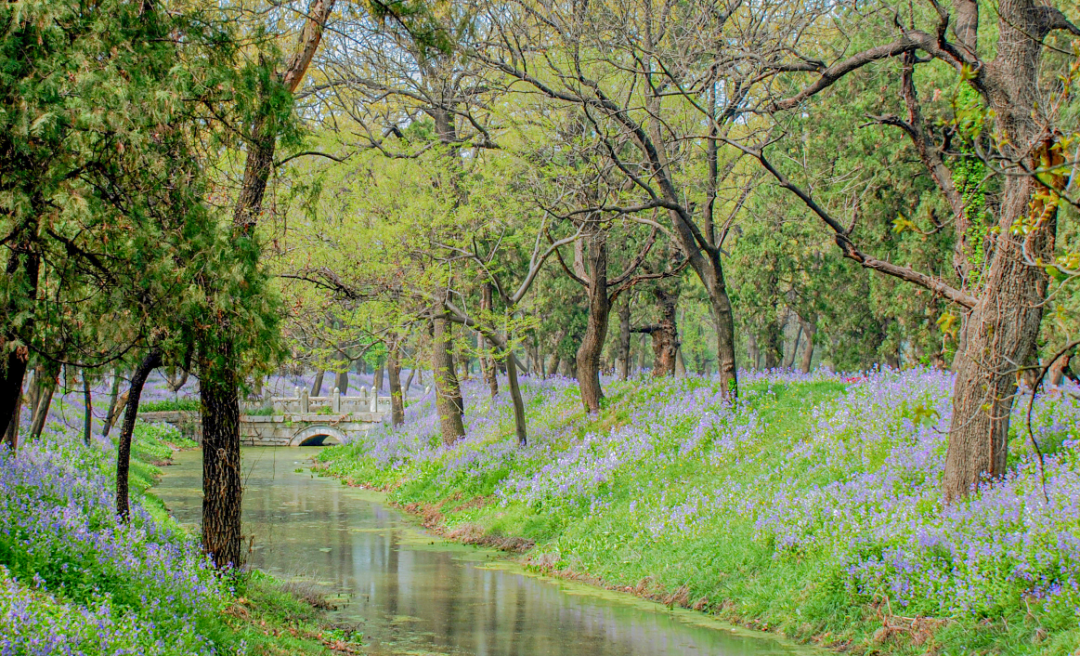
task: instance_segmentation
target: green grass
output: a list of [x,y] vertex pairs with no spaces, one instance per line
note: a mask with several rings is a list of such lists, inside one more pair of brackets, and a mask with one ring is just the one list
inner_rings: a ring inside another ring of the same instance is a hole
[[175,411],[196,412],[200,410],[200,403],[199,399],[193,398],[179,398],[148,402],[141,402],[139,405],[139,412],[158,412]]
[[[603,512],[595,512],[580,499],[498,503],[491,495],[508,475],[532,476],[538,463],[509,459],[507,467],[455,473],[445,468],[450,456],[423,461],[407,460],[389,468],[368,456],[363,442],[323,451],[324,471],[347,482],[389,491],[391,502],[439,515],[441,527],[450,535],[526,538],[537,543],[526,559],[538,571],[599,581],[602,585],[701,610],[728,621],[781,634],[797,640],[860,654],[920,655],[1001,654],[1071,654],[1080,635],[1075,626],[1058,630],[1042,643],[1038,622],[1020,612],[1007,617],[906,619],[904,609],[890,607],[888,600],[862,601],[852,591],[842,563],[826,550],[782,551],[759,534],[751,520],[735,515],[713,518],[697,530],[650,535],[633,511],[645,496],[684,498],[689,491],[714,489],[710,483],[722,474],[743,482],[749,491],[781,469],[807,486],[830,483],[843,473],[824,467],[804,467],[786,459],[792,445],[814,438],[811,410],[839,397],[847,387],[836,381],[790,383],[756,381],[742,390],[765,426],[756,440],[717,467],[692,458],[644,459],[602,485]],[[561,412],[575,401],[554,408],[531,404],[527,411],[533,431],[556,415],[564,426],[577,426],[549,448],[553,458],[589,431],[616,429],[630,421],[636,408],[655,406],[657,392],[647,385],[613,383],[599,415],[587,420],[581,410]],[[897,420],[923,421],[927,406],[914,399],[909,407],[897,408]],[[694,430],[689,422],[656,439],[668,447]],[[862,455],[867,467],[879,465],[888,451],[866,447]],[[514,438],[507,422],[484,442],[492,446]],[[632,476],[632,485],[617,479]]]

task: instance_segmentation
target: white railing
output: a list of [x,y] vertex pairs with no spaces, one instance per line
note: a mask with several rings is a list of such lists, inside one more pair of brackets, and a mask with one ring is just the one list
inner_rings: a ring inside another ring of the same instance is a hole
[[[359,413],[370,413],[389,412],[391,405],[390,397],[379,397],[372,388],[370,392],[366,387],[360,387],[358,396],[343,396],[336,387],[329,396],[312,397],[306,389],[296,388],[294,397],[271,397],[270,402],[274,415],[297,414],[323,414],[328,413],[336,415]],[[251,410],[266,406],[251,406]]]

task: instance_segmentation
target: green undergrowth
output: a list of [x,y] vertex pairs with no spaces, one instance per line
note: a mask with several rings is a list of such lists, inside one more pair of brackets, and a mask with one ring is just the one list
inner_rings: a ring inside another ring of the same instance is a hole
[[[5,653],[60,653],[53,651],[22,651],[27,645],[63,643],[67,653],[91,656],[119,653],[276,655],[358,653],[360,635],[329,624],[323,609],[329,607],[317,591],[299,588],[257,571],[230,574],[221,579],[201,563],[196,540],[184,538],[184,531],[150,489],[176,450],[197,447],[170,425],[137,422],[132,441],[129,487],[133,507],[131,549],[108,538],[117,530],[112,501],[115,476],[115,433],[112,448],[101,442],[87,448],[58,423],[16,457],[1,453],[0,486],[14,501],[0,515],[0,649]],[[155,561],[173,563],[154,575]]]
[[[575,578],[697,610],[743,626],[776,632],[792,639],[850,653],[902,655],[1021,654],[1073,655],[1080,632],[1068,614],[1039,613],[1023,599],[998,613],[927,613],[931,602],[917,599],[900,602],[884,587],[878,591],[857,589],[847,564],[827,540],[787,548],[761,530],[749,514],[736,511],[742,495],[751,500],[797,480],[799,490],[812,491],[853,475],[841,458],[837,463],[791,459],[792,450],[816,442],[821,410],[844,398],[850,386],[835,377],[812,380],[755,380],[741,389],[744,405],[738,414],[757,418],[739,442],[740,431],[724,427],[706,430],[701,443],[715,446],[722,433],[733,437],[733,446],[719,450],[695,447],[696,412],[665,426],[664,433],[651,435],[645,456],[627,455],[627,464],[611,467],[582,493],[507,494],[508,483],[562,478],[571,489],[595,470],[566,463],[594,435],[619,435],[627,426],[650,425],[650,413],[660,413],[676,392],[686,396],[706,380],[677,383],[608,383],[601,413],[587,418],[572,386],[557,394],[527,396],[530,433],[542,435],[531,455],[497,456],[514,437],[507,412],[500,416],[497,429],[473,434],[460,447],[436,452],[437,435],[429,435],[431,452],[388,459],[371,456],[374,441],[393,439],[384,436],[322,451],[322,471],[347,483],[386,491],[391,502],[419,513],[450,537],[494,545],[534,544],[524,559],[536,571]],[[837,432],[863,471],[881,470],[897,440],[888,436],[927,424],[932,401],[916,397],[885,411],[886,437],[860,445],[858,434]],[[682,504],[693,507],[693,521],[684,524]],[[723,478],[726,499],[711,498]]]
[[196,398],[179,398],[154,401],[144,401],[139,404],[139,412],[158,412],[175,411],[196,412],[200,410],[200,401]]

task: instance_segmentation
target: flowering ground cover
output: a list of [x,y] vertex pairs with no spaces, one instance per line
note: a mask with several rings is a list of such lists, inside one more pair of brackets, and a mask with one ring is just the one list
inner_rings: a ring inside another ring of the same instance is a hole
[[145,654],[149,655],[327,653],[315,610],[284,592],[275,581],[258,573],[219,577],[201,554],[197,540],[171,522],[161,502],[145,492],[159,471],[153,463],[169,459],[173,446],[194,446],[170,426],[138,423],[134,438],[130,487],[134,496],[131,525],[119,524],[114,513],[115,446],[100,437],[97,425],[92,446],[82,445],[80,431],[73,425],[81,422],[81,400],[74,394],[56,399],[41,439],[21,445],[17,455],[0,446],[0,656]]
[[742,375],[743,401],[734,408],[721,397],[717,382],[703,377],[606,383],[607,398],[599,417],[584,416],[573,382],[557,379],[524,382],[531,444],[523,450],[514,444],[509,398],[489,402],[481,384],[465,384],[467,436],[451,448],[441,447],[431,396],[411,403],[403,429],[384,428],[322,454],[325,470],[350,482],[387,490],[397,504],[416,504],[450,533],[472,538],[521,537],[537,543],[526,557],[535,567],[564,575],[584,577],[718,615],[729,620],[860,653],[933,654],[1076,654],[1080,640],[1080,409],[1076,388],[1050,390],[1035,399],[1031,428],[1045,456],[1045,499],[1026,432],[1027,397],[1017,404],[1008,479],[956,505],[943,507],[940,486],[950,414],[950,375],[930,370],[876,371],[859,377],[779,372]]

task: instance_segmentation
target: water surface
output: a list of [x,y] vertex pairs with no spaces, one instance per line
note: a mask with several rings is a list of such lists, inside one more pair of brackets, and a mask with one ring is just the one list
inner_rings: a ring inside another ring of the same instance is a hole
[[[686,655],[747,656],[792,656],[796,651],[771,639],[722,630],[694,622],[692,614],[607,593],[593,593],[589,588],[524,574],[492,552],[451,544],[420,530],[413,519],[379,503],[377,496],[311,474],[307,468],[317,448],[280,448],[243,449],[245,484],[243,515],[245,535],[253,539],[249,563],[280,577],[309,579],[341,602],[334,614],[344,622],[360,625],[371,655],[427,654],[493,656],[663,656]],[[196,528],[201,514],[201,451],[196,450],[179,453],[155,490],[181,523]]]

